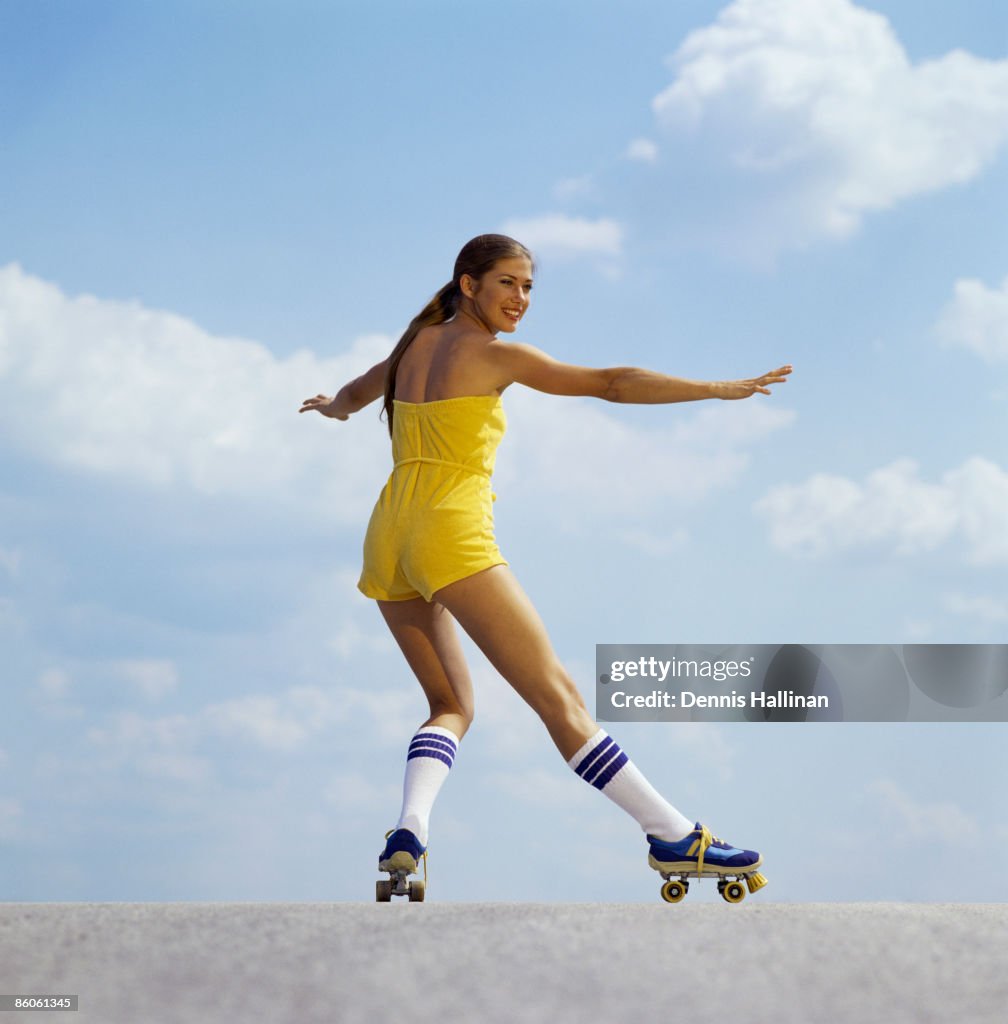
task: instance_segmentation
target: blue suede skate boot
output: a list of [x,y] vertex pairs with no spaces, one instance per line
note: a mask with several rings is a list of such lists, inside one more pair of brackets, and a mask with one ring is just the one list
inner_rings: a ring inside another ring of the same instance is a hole
[[[376,881],[376,901],[389,902],[393,896],[408,896],[410,902],[424,902],[427,879],[427,850],[410,830],[399,828],[386,833],[386,846],[379,856],[378,869],[389,872],[391,878]],[[424,879],[409,880],[410,875],[417,873],[418,863],[422,858],[424,866]]]
[[417,872],[419,860],[426,855],[426,849],[415,835],[407,829],[396,829],[386,835],[386,845],[379,857],[378,868],[382,871],[404,871],[412,875]]
[[[708,829],[697,822],[693,831],[681,840],[671,843],[649,834],[649,865],[667,880],[661,894],[667,902],[679,902],[688,890],[688,877],[718,877],[718,891],[730,903],[740,903],[745,894],[739,880],[743,878],[751,894],[766,885],[766,878],[757,870],[764,861],[758,852],[736,848],[712,835]],[[737,876],[733,883],[727,879],[728,875]],[[679,881],[671,881],[673,875],[679,875]]]

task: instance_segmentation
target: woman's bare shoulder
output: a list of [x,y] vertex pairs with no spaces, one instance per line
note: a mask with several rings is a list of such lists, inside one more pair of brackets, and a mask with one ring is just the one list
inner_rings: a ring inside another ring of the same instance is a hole
[[430,345],[438,346],[442,345],[472,347],[486,346],[489,342],[496,341],[495,337],[477,327],[449,322],[449,323],[424,326],[416,335],[415,342],[419,342],[421,346]]

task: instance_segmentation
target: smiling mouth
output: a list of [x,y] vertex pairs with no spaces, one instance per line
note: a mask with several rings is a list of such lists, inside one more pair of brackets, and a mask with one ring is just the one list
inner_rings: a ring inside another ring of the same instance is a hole
[[508,309],[504,309],[503,311],[505,315],[512,319],[517,320],[522,316],[521,310]]

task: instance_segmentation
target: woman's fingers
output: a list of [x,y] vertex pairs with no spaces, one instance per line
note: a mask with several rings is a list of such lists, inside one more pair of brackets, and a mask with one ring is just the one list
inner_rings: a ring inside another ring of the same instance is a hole
[[313,398],[305,399],[299,412],[309,411],[313,409],[318,409],[319,406],[328,404],[330,400],[327,396],[320,394]]
[[792,365],[786,365],[779,368],[749,382],[754,388],[762,393],[767,394],[771,393],[765,385],[772,384],[782,383],[786,382],[788,376],[792,371]]

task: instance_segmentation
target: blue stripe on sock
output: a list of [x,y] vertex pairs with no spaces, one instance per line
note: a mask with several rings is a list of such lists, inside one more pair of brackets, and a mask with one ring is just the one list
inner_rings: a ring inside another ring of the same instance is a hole
[[614,742],[604,755],[597,760],[583,776],[586,781],[593,784],[597,776],[605,769],[608,764],[622,752],[618,745]]
[[425,749],[431,749],[440,751],[450,758],[454,759],[456,753],[455,749],[446,746],[426,739],[420,739],[412,741],[408,750]]
[[426,738],[435,739],[447,743],[453,747],[455,747],[457,741],[450,736],[439,733],[418,731],[413,738]]
[[410,748],[420,745],[435,747],[444,751],[454,756],[457,750],[456,745],[448,740],[432,734],[420,734],[414,738],[411,742]]
[[435,743],[429,743],[422,741],[418,743],[410,743],[410,748],[407,754],[412,754],[417,751],[437,751],[438,754],[442,754],[451,761],[455,761],[455,751],[451,751],[446,748]]
[[597,746],[590,751],[575,769],[576,773],[583,777],[585,773],[590,766],[601,753],[614,743],[611,737],[606,736]]
[[627,755],[621,750],[619,756],[609,764],[609,766],[596,778],[592,784],[601,791],[628,761]]
[[407,757],[407,761],[419,757],[427,757],[439,760],[446,764],[451,769],[453,762],[446,754],[439,751],[424,749],[411,750]]
[[417,757],[430,757],[442,760],[451,767],[454,761],[452,755],[438,749],[422,746],[412,748],[408,751],[407,760]]

